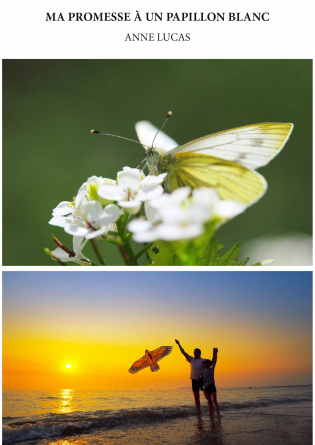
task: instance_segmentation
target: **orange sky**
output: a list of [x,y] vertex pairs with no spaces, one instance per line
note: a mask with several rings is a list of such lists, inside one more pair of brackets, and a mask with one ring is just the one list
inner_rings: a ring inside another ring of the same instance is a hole
[[[17,284],[13,281],[4,285],[3,352],[3,388],[56,389],[62,388],[85,389],[173,388],[190,385],[189,374],[189,365],[181,354],[173,339],[178,338],[187,352],[192,355],[194,347],[200,347],[203,358],[212,358],[212,347],[219,347],[218,362],[215,373],[216,385],[225,387],[306,384],[311,382],[312,368],[312,347],[311,324],[306,314],[307,305],[294,311],[294,295],[284,295],[285,306],[292,305],[292,311],[281,309],[280,300],[266,310],[256,304],[251,305],[240,297],[237,303],[228,302],[228,295],[221,295],[219,303],[199,297],[194,298],[199,313],[194,313],[194,303],[182,305],[176,300],[174,304],[165,297],[148,301],[139,296],[138,302],[130,300],[130,294],[113,299],[109,304],[110,297],[108,280],[103,282],[108,291],[93,289],[93,274],[84,273],[89,283],[90,295],[78,284],[85,296],[74,295],[81,290],[71,290],[71,280],[64,286],[48,286],[42,281],[36,283],[35,274],[33,280]],[[127,372],[132,363],[143,355],[146,348],[153,349],[162,345],[174,345],[173,352],[159,363],[161,370],[152,374],[148,368],[132,376]],[[143,275],[137,273],[139,281],[143,283]],[[69,363],[73,364],[70,370],[64,366]],[[27,286],[33,286],[30,292],[26,292]],[[277,323],[278,312],[283,314]],[[75,282],[78,273],[72,273]],[[302,297],[296,293],[297,301]]]

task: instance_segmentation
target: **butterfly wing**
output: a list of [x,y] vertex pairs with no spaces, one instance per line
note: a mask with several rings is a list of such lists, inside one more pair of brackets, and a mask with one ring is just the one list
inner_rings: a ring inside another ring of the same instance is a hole
[[267,184],[264,178],[258,173],[243,166],[233,162],[207,155],[196,153],[180,153],[170,160],[169,169],[169,181],[172,191],[179,187],[190,186],[191,188],[204,187],[209,187],[215,189],[222,200],[233,200],[247,205],[251,205],[261,197],[265,192],[267,188]]
[[149,366],[150,366],[149,357],[148,357],[145,355],[135,362],[134,363],[128,371],[129,373],[134,374],[144,369]]
[[[154,139],[159,129],[149,122],[147,121],[139,121],[135,126],[138,138],[141,143],[147,147],[151,147]],[[173,139],[168,136],[162,131],[160,131],[156,138],[154,142],[154,146],[157,150],[162,152],[166,152],[178,147],[178,143],[176,143]]]
[[157,362],[166,356],[170,354],[172,350],[172,346],[162,346],[158,348],[151,352],[152,358]]
[[293,124],[289,123],[262,123],[258,124],[235,128],[210,135],[197,139],[176,148],[169,154],[173,157],[181,153],[192,153],[212,156],[237,163],[240,165],[250,169],[255,169],[265,165],[281,151],[288,139],[293,129]]

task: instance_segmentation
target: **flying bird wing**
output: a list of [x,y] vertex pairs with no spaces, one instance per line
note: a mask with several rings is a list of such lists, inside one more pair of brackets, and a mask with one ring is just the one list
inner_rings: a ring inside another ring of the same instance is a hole
[[152,358],[157,362],[166,356],[170,354],[172,350],[172,346],[162,346],[158,348],[151,352]]
[[134,374],[147,367],[150,366],[150,358],[145,355],[136,361],[134,363],[128,371],[129,373]]

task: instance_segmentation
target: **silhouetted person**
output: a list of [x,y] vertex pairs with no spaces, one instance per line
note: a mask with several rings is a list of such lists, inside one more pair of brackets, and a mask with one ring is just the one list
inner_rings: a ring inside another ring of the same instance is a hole
[[206,398],[207,398],[209,410],[209,415],[212,416],[214,415],[213,404],[214,403],[218,417],[220,415],[219,406],[217,400],[216,388],[215,384],[214,375],[214,371],[217,361],[217,357],[218,349],[214,347],[213,352],[213,359],[211,360],[207,359],[203,361],[204,367],[205,368],[202,374],[202,376],[204,383],[204,393]]
[[203,389],[203,382],[202,375],[204,368],[203,361],[206,359],[201,358],[201,351],[198,347],[194,351],[194,358],[186,353],[180,344],[179,340],[174,340],[178,345],[181,352],[185,357],[190,364],[191,369],[190,378],[192,381],[192,389],[194,396],[195,400],[195,404],[197,409],[198,414],[201,414],[200,404],[200,400],[199,391]]

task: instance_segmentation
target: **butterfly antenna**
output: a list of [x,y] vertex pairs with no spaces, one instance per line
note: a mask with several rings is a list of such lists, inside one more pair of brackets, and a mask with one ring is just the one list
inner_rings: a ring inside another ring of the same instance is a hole
[[133,142],[139,144],[148,149],[150,148],[140,142],[132,139],[116,135],[112,134],[105,133],[97,130],[91,130],[91,133],[96,134],[104,135],[109,136],[110,136],[122,139]]
[[154,143],[156,138],[159,133],[164,127],[169,118],[172,116],[172,111],[169,111],[167,114],[167,116],[161,128],[159,129],[154,137],[152,144],[152,147],[151,147],[153,150]]

